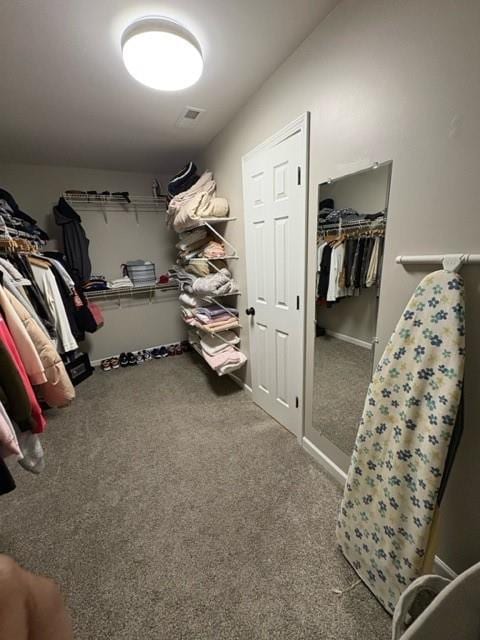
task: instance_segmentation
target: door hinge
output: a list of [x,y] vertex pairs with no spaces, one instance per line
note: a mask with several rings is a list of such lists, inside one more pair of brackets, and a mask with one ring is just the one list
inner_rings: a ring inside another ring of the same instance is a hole
[[299,165],[297,168],[297,185],[301,185],[301,168]]
[[296,309],[299,310],[300,308],[300,296],[297,296],[296,301]]
[[299,400],[298,395],[295,400],[295,404],[296,408],[299,408]]

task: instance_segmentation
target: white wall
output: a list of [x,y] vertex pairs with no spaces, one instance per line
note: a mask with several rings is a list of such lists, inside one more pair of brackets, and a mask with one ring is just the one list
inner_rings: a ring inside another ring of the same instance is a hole
[[[373,170],[343,177],[334,182],[321,185],[319,189],[319,201],[328,198],[333,198],[336,209],[347,208],[352,208],[362,213],[376,213],[385,209],[387,205],[391,165],[385,165]],[[377,287],[362,289],[360,295],[344,299],[328,308],[325,304],[317,304],[317,323],[325,329],[371,343],[376,334],[376,330],[378,303],[378,290]]]
[[[61,228],[55,224],[52,208],[65,189],[124,191],[137,195],[151,195],[152,175],[148,174],[65,167],[12,164],[0,164],[0,186],[12,193],[20,207],[37,219],[39,225],[47,231],[52,239],[47,248],[61,249]],[[164,215],[140,213],[138,226],[132,212],[110,212],[107,225],[100,209],[87,212],[81,211],[82,223],[90,240],[89,251],[93,272],[102,273],[109,279],[121,276],[120,264],[128,260],[139,258],[152,260],[155,264],[157,274],[165,272],[174,261],[176,236],[166,228]],[[159,291],[151,301],[142,295],[130,300],[122,299],[120,306],[115,302],[96,302],[104,309],[105,326],[94,334],[90,334],[82,346],[94,360],[125,351],[177,341],[185,336],[184,326],[179,316],[177,297]],[[166,176],[158,176],[162,184],[166,184]]]
[[[310,208],[316,213],[317,185],[325,180],[367,167],[371,163],[393,160],[387,239],[378,332],[383,348],[412,291],[426,270],[404,268],[394,262],[399,253],[479,252],[480,152],[480,78],[478,62],[480,58],[480,3],[476,0],[344,0],[263,86],[208,148],[202,160],[215,172],[221,194],[229,198],[233,215],[242,215],[241,156],[304,111],[311,110]],[[443,516],[440,526],[440,556],[459,571],[480,558],[480,512],[477,508],[480,471],[478,417],[480,413],[479,377],[480,373],[480,337],[476,320],[480,313],[479,267],[465,268],[468,295],[467,318],[466,427],[442,510]],[[242,221],[230,225],[229,235],[244,255]],[[235,274],[245,288],[245,265],[240,260]],[[241,344],[249,346],[245,335]]]

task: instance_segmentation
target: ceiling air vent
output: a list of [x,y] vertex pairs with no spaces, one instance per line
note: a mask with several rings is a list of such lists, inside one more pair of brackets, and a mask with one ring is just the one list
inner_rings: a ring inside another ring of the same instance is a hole
[[205,111],[205,109],[187,106],[182,113],[176,122],[176,126],[180,128],[186,128],[193,127],[197,123],[201,116]]

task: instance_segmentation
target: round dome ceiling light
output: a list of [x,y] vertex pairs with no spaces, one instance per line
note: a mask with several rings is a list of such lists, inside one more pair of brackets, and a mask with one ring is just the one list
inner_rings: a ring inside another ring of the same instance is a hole
[[199,44],[193,35],[186,29],[174,21],[164,17],[147,17],[139,20],[130,25],[123,33],[121,43],[124,63],[129,73],[139,82],[154,89],[166,91],[174,91],[184,89],[196,83],[202,75],[203,69],[203,59]]

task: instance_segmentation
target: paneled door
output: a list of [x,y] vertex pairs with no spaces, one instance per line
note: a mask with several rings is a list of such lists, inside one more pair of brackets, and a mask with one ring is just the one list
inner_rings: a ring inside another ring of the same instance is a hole
[[247,282],[247,314],[249,325],[253,399],[261,407],[295,435],[301,437],[303,409],[305,294],[307,201],[308,115],[305,114],[243,158],[244,213],[246,238]]

